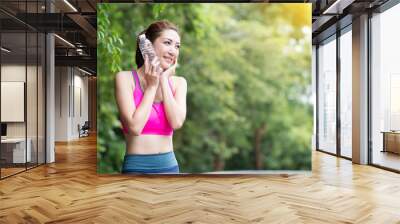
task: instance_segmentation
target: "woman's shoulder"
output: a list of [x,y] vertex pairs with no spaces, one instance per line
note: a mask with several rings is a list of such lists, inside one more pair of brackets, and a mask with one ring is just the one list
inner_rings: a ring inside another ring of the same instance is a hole
[[181,86],[186,86],[187,84],[187,83],[186,79],[182,76],[171,76],[172,81],[175,85],[176,87]]
[[133,80],[132,71],[120,71],[116,73],[115,78],[117,80],[126,81]]
[[132,83],[134,86],[134,79],[133,81],[132,71],[120,71],[116,73],[115,78],[116,83],[121,85],[129,83]]
[[116,73],[116,76],[115,74],[116,79],[124,79],[131,78],[132,74],[132,71],[120,71]]

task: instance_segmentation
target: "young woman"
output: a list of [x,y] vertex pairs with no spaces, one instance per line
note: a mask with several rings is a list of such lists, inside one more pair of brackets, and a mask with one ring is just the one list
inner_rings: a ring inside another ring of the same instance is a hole
[[126,153],[122,169],[122,173],[140,173],[179,173],[179,167],[173,151],[173,131],[182,127],[186,116],[186,101],[187,85],[186,81],[183,77],[175,76],[175,70],[179,54],[180,42],[180,38],[177,27],[173,24],[167,21],[158,21],[153,23],[143,32],[152,43],[157,56],[151,63],[146,56],[144,59],[138,47],[138,38],[136,38],[137,43],[136,58],[137,70],[119,72],[116,76],[116,99],[125,136],[126,142]]

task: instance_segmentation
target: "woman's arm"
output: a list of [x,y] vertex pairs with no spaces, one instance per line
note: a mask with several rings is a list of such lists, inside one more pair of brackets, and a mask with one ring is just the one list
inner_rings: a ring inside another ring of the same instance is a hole
[[115,91],[116,99],[121,118],[121,119],[124,124],[133,135],[139,135],[144,127],[150,115],[152,106],[156,93],[157,87],[151,86],[147,87],[142,100],[137,109],[133,98],[133,93],[135,86],[131,72],[120,72],[116,74],[115,85]]
[[182,77],[176,77],[175,87],[176,86],[175,96],[173,96],[171,88],[169,87],[168,80],[169,76],[161,76],[160,82],[162,90],[163,97],[164,107],[166,113],[167,119],[173,129],[179,129],[183,125],[186,115],[186,102],[187,84],[186,80]]

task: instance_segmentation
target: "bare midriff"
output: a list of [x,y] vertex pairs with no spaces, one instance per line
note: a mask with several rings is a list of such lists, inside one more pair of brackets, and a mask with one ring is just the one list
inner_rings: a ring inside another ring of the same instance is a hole
[[173,150],[173,146],[172,135],[168,136],[158,135],[153,135],[147,134],[145,135],[141,135],[137,136],[133,135],[132,136],[128,135],[125,135],[126,141],[126,154],[155,154],[168,152]]

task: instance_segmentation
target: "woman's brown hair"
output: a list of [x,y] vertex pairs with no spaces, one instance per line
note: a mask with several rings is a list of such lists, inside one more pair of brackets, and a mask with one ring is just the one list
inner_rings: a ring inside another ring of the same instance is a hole
[[[162,32],[169,29],[176,31],[179,35],[179,33],[178,29],[176,25],[170,22],[165,20],[160,20],[162,21],[157,21],[151,24],[150,25],[147,29],[141,32],[138,36],[144,33],[147,39],[148,39],[153,43],[160,36]],[[140,51],[139,46],[139,40],[137,36],[136,41],[136,63],[138,68],[140,68],[144,63],[144,59]]]

